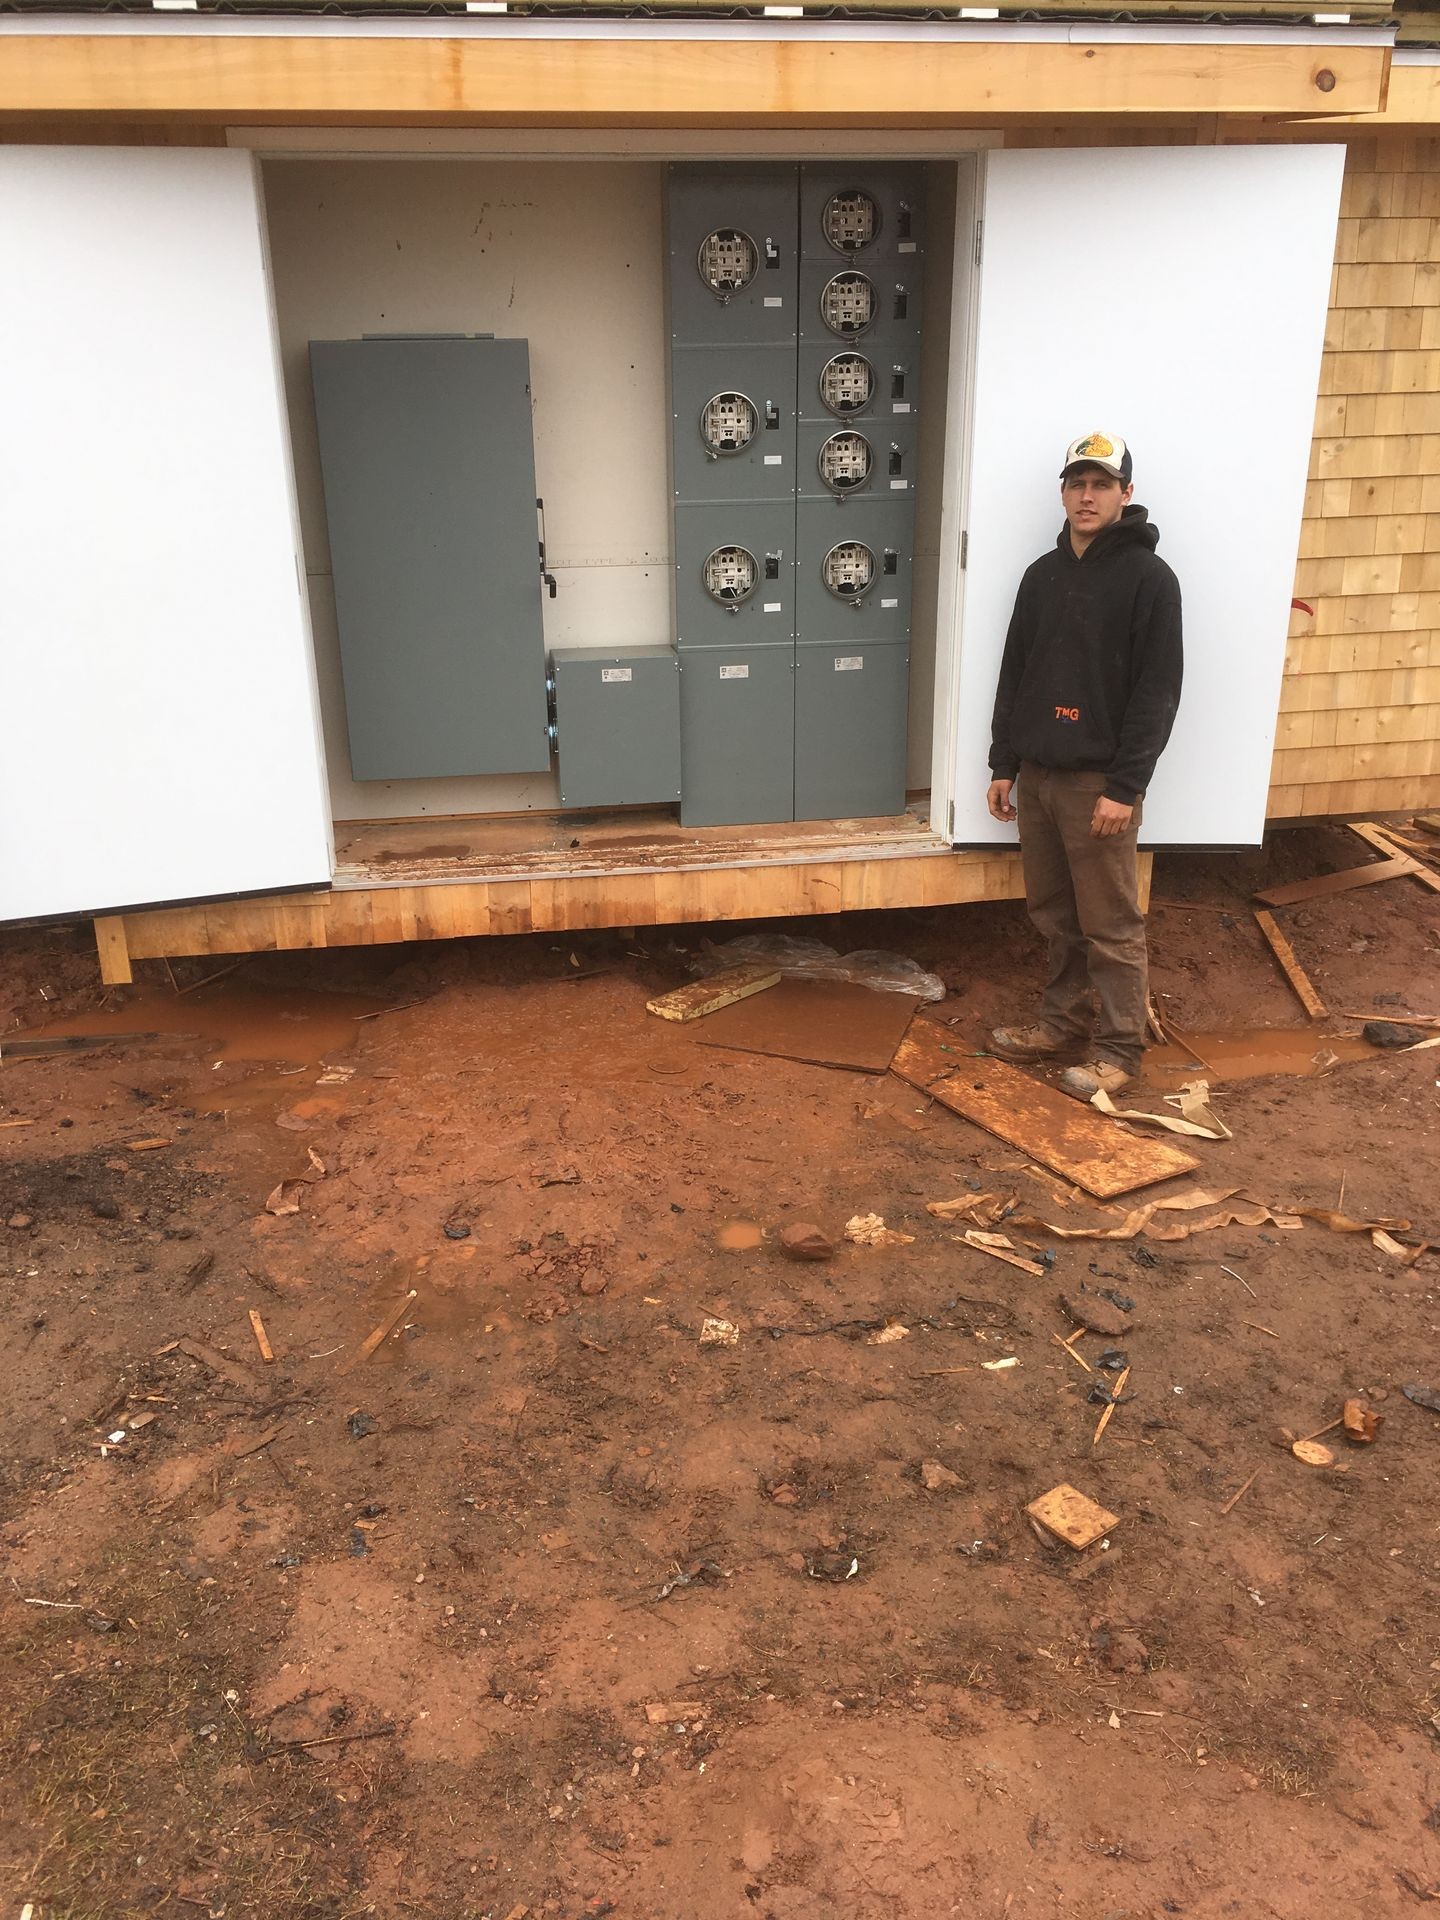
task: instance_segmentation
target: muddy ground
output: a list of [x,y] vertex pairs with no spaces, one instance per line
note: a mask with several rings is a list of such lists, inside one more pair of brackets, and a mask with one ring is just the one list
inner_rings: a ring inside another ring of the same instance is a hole
[[[0,1480],[0,1858],[6,1911],[36,1919],[613,1915],[639,1920],[1417,1913],[1440,1881],[1439,1416],[1404,1398],[1404,1383],[1440,1385],[1440,1254],[1408,1267],[1370,1241],[1311,1224],[1222,1228],[1179,1242],[1068,1241],[1018,1232],[1054,1264],[1039,1279],[962,1244],[925,1202],[992,1192],[1060,1224],[1093,1214],[1026,1159],[893,1079],[707,1048],[643,1003],[686,977],[704,929],[261,957],[178,998],[162,966],[102,996],[83,928],[11,934],[3,947],[5,1031],[112,1021],[162,1035],[0,1066],[4,1479]],[[1320,1076],[1258,1076],[1219,1085],[1231,1141],[1194,1143],[1200,1179],[1281,1207],[1342,1205],[1438,1230],[1437,1052],[1349,1059]],[[1306,1068],[1339,1019],[1311,1027],[1261,943],[1246,904],[1251,887],[1369,858],[1338,828],[1278,835],[1262,854],[1161,859],[1151,926],[1158,1004],[1203,1048],[1202,1035],[1272,1026]],[[1332,1009],[1440,1014],[1440,901],[1406,879],[1280,916]],[[794,926],[850,947],[889,947],[936,969],[947,1045],[1028,1008],[1040,955],[1020,910],[1011,906],[849,917]],[[1061,1288],[1108,1287],[1133,1300],[1132,1372],[1099,1444],[1086,1372],[1054,1340]],[[1086,1555],[1044,1543],[1024,1505],[1071,1481],[1119,1517]],[[778,1232],[809,1219],[839,1240],[846,1219],[871,1210],[914,1240],[800,1265],[780,1252]],[[1363,1394],[1385,1425],[1329,1468],[1307,1467],[1281,1434],[1321,1428]],[[362,1358],[363,1339],[416,1291],[397,1332]],[[707,1316],[733,1322],[738,1344],[700,1345]],[[201,981],[216,963],[175,963],[175,986]],[[260,1314],[275,1361],[261,1359],[248,1317]]]

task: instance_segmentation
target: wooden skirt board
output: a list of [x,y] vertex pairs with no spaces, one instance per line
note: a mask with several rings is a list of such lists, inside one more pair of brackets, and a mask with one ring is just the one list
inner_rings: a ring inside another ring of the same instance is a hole
[[879,1074],[886,1072],[920,1003],[913,996],[884,992],[844,982],[783,978],[776,987],[707,1016],[696,1038],[700,1044],[776,1056],[813,1064]]
[[952,1111],[1019,1149],[1096,1197],[1107,1199],[1194,1169],[1199,1163],[1191,1154],[1165,1141],[1136,1137],[1086,1104],[1063,1094],[999,1059],[957,1057],[961,1043],[950,1053],[939,1029],[929,1022],[915,1023],[896,1053],[892,1071]]

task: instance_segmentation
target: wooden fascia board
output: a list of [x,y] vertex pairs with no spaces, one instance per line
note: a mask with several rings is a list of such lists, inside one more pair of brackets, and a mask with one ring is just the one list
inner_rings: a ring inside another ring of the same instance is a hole
[[[1289,117],[1374,114],[1382,103],[1391,53],[1384,45],[1034,40],[979,41],[716,38],[462,36],[208,35],[201,32],[147,35],[6,35],[0,43],[0,118],[55,114],[244,123],[715,126],[993,126],[1009,116],[1130,117],[1209,114]],[[1335,78],[1328,92],[1317,83],[1326,72]]]

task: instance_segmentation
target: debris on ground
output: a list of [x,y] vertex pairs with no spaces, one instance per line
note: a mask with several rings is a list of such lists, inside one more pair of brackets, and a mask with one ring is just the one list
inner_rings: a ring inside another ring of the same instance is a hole
[[865,1344],[875,1346],[892,1344],[908,1337],[909,1329],[899,1321],[890,1320],[878,1329],[873,1330],[867,1334]]
[[704,942],[700,963],[707,971],[707,979],[715,979],[715,970],[739,964],[774,967],[785,976],[834,980],[889,993],[906,994],[928,1004],[943,1000],[947,992],[943,981],[911,960],[890,952],[874,950],[857,951],[844,955],[822,941],[772,932],[744,936],[718,946]]
[[1047,1267],[1016,1252],[1012,1242],[1007,1236],[969,1228],[963,1235],[957,1237],[958,1241],[1000,1260],[1034,1277],[1043,1277]]
[[1102,1666],[1111,1673],[1126,1675],[1140,1675],[1148,1670],[1150,1655],[1149,1650],[1139,1635],[1127,1629],[1112,1627],[1106,1622],[1093,1629],[1089,1644]]
[[762,997],[724,1008],[709,1018],[696,1040],[702,1046],[878,1075],[886,1072],[915,1013],[915,1001],[910,997],[837,981],[786,979]]
[[1385,1418],[1384,1414],[1369,1409],[1359,1398],[1347,1398],[1344,1403],[1342,1415],[1344,1430],[1347,1437],[1361,1444],[1373,1443]]
[[767,963],[751,961],[730,967],[646,1001],[647,1012],[669,1021],[685,1023],[703,1018],[725,1007],[776,985],[782,976],[779,968]]
[[1384,1020],[1367,1020],[1362,1027],[1362,1037],[1370,1044],[1380,1049],[1399,1049],[1412,1047],[1426,1040],[1429,1036],[1425,1028]]
[[365,1339],[355,1354],[337,1370],[342,1375],[348,1373],[371,1356],[399,1326],[410,1310],[418,1296],[417,1290],[411,1287],[386,1317]]
[[357,1409],[347,1415],[346,1424],[350,1437],[354,1440],[359,1440],[374,1434],[379,1430],[379,1423],[369,1414]]
[[1291,1450],[1295,1457],[1308,1465],[1319,1467],[1327,1467],[1335,1465],[1335,1456],[1332,1450],[1315,1440],[1300,1439],[1292,1444]]
[[699,1345],[703,1347],[717,1346],[732,1347],[738,1345],[740,1334],[738,1326],[728,1320],[708,1315],[702,1322],[699,1337]]
[[994,1372],[1009,1370],[1018,1367],[1019,1361],[1016,1356],[1012,1355],[1001,1358],[980,1362],[982,1370]]
[[1440,1413],[1440,1389],[1420,1384],[1406,1384],[1401,1390],[1405,1397],[1413,1403],[1436,1413]]
[[786,1256],[797,1261],[822,1261],[832,1258],[836,1250],[835,1244],[821,1228],[811,1222],[795,1222],[784,1227],[779,1234],[779,1245]]
[[1255,909],[1254,916],[1257,925],[1293,989],[1311,1019],[1321,1019],[1328,1016],[1325,1004],[1298,960],[1288,939],[1279,928],[1271,913],[1264,909]]
[[805,1557],[805,1570],[809,1577],[839,1583],[853,1578],[859,1571],[859,1558],[845,1548],[833,1550],[818,1550]]
[[703,1702],[695,1700],[678,1701],[646,1703],[645,1713],[648,1723],[653,1726],[670,1724],[682,1726],[696,1721],[704,1714]]
[[872,1247],[895,1246],[913,1244],[915,1236],[887,1228],[883,1217],[873,1213],[853,1216],[847,1221],[844,1230],[844,1238],[853,1244]]
[[1025,1511],[1041,1528],[1078,1551],[1093,1545],[1119,1524],[1119,1517],[1067,1483],[1061,1483],[1028,1504]]
[[1064,1290],[1059,1295],[1060,1305],[1075,1324],[1111,1339],[1131,1332],[1133,1322],[1130,1315],[1082,1284],[1079,1288]]
[[1090,1105],[1108,1117],[1155,1126],[1177,1134],[1213,1140],[1229,1140],[1232,1132],[1214,1113],[1209,1104],[1209,1083],[1202,1079],[1186,1083],[1175,1094],[1163,1096],[1164,1103],[1176,1107],[1178,1112],[1172,1115],[1116,1106],[1104,1088],[1100,1087],[1090,1099]]
[[960,1487],[963,1483],[960,1475],[945,1466],[940,1462],[932,1459],[922,1462],[920,1477],[922,1484],[927,1491],[941,1491]]

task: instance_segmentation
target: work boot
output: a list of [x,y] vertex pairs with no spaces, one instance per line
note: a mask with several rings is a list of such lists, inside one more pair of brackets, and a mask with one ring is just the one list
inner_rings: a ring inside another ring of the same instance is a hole
[[1059,1085],[1063,1091],[1079,1099],[1090,1101],[1098,1090],[1103,1090],[1111,1097],[1128,1085],[1134,1077],[1129,1071],[1112,1061],[1093,1059],[1068,1068],[1060,1077]]
[[1018,1062],[1054,1061],[1074,1061],[1083,1058],[1083,1042],[1063,1037],[1044,1024],[1036,1024],[1028,1027],[995,1029],[989,1037],[990,1051],[1005,1059]]

